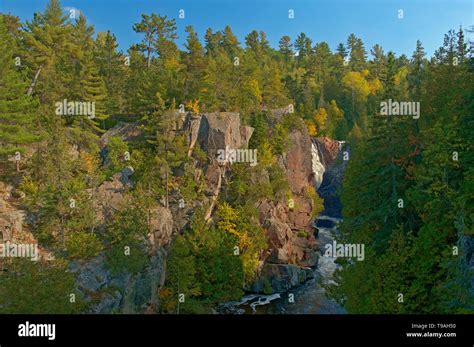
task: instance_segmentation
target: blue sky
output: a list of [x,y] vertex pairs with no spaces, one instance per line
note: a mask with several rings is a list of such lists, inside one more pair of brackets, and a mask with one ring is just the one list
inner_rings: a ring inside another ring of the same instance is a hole
[[[62,6],[66,8],[75,8],[83,12],[90,23],[94,25],[96,32],[110,30],[116,35],[121,49],[125,51],[131,44],[140,41],[141,37],[132,30],[133,24],[139,21],[141,14],[154,12],[176,18],[180,45],[184,42],[185,37],[184,28],[188,25],[193,25],[202,39],[208,26],[218,31],[229,24],[242,43],[245,35],[254,29],[265,31],[272,47],[277,47],[279,38],[284,35],[289,35],[293,41],[300,32],[305,32],[314,42],[327,41],[333,51],[339,42],[345,42],[349,34],[353,32],[364,41],[367,51],[377,42],[387,51],[392,50],[399,55],[403,53],[410,55],[414,49],[416,40],[420,38],[429,56],[442,44],[444,34],[450,29],[458,29],[460,24],[465,28],[474,25],[474,0],[234,0],[62,0]],[[47,0],[0,0],[0,12],[17,15],[23,20],[32,18],[34,12],[43,11]],[[179,9],[185,10],[185,19],[178,19]],[[287,13],[290,9],[294,10],[295,18],[290,20]],[[403,19],[398,18],[398,10],[403,10]]]

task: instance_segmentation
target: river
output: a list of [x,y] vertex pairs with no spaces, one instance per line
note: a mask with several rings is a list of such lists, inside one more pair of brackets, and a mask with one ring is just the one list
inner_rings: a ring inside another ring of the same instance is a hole
[[313,270],[314,274],[313,278],[301,285],[293,288],[286,292],[271,295],[253,294],[244,296],[239,302],[230,303],[231,313],[244,314],[342,314],[346,311],[326,295],[324,285],[333,283],[333,273],[339,267],[334,258],[324,256],[325,245],[332,242],[338,231],[337,226],[341,219],[342,206],[339,197],[338,189],[341,183],[346,163],[340,161],[326,170],[321,160],[320,150],[313,144],[313,168],[318,194],[324,199],[324,212],[314,220],[315,233],[320,251],[320,255],[317,265]]

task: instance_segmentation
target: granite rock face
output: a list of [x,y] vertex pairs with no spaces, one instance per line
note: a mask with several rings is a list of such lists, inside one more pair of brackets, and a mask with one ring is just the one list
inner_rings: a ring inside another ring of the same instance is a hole
[[[39,244],[31,231],[30,224],[34,223],[34,217],[22,208],[21,201],[23,197],[23,193],[17,190],[11,185],[1,182],[0,183],[0,243],[9,242],[19,244]],[[52,259],[55,257],[40,245],[38,245],[38,255],[40,259]]]
[[[290,287],[300,283],[300,279],[307,277],[308,267],[317,265],[318,255],[316,241],[313,235],[312,219],[313,203],[307,190],[314,187],[314,176],[312,162],[312,141],[305,128],[289,132],[289,146],[286,152],[278,158],[278,164],[286,175],[294,204],[294,208],[289,206],[287,201],[276,201],[267,200],[261,201],[258,205],[260,223],[267,232],[269,250],[263,257],[262,267],[259,276],[251,290],[262,291],[261,283],[270,281],[273,292],[279,291],[287,285]],[[253,132],[253,128],[241,125],[239,113],[217,112],[213,113],[196,114],[187,113],[184,129],[188,137],[190,154],[197,143],[206,152],[211,161],[204,170],[205,189],[210,205],[206,218],[211,219],[215,203],[222,187],[223,178],[232,168],[218,163],[215,159],[219,150],[244,148],[248,146],[249,141]],[[288,107],[277,110],[270,110],[269,115],[270,119],[277,123],[288,113]],[[262,175],[258,180],[268,180],[268,175]]]
[[70,265],[70,271],[76,275],[78,289],[90,304],[89,313],[103,314],[110,313],[143,313],[154,309],[158,304],[157,294],[160,287],[164,285],[166,270],[166,252],[164,248],[160,248],[153,252],[147,267],[139,273],[134,275],[127,273],[113,274],[107,268],[105,264],[105,256],[102,254],[97,257],[86,262],[72,262]]
[[183,129],[187,135],[189,148],[188,155],[192,154],[193,150],[197,143],[206,152],[210,162],[204,169],[203,175],[205,183],[205,191],[208,201],[208,208],[205,217],[208,221],[211,217],[222,186],[223,177],[225,176],[227,168],[217,161],[217,158],[220,150],[246,148],[253,132],[253,128],[248,126],[241,126],[240,113],[224,112],[218,112],[197,114],[188,112],[185,119]]
[[108,180],[104,182],[98,187],[94,189],[89,189],[88,192],[92,199],[97,220],[101,226],[111,219],[114,213],[122,208],[126,205],[126,198],[125,194],[128,190],[127,185],[123,183],[127,180],[122,173],[117,173]]
[[131,142],[135,141],[139,139],[143,136],[143,132],[138,123],[128,123],[120,122],[115,126],[102,135],[100,143],[102,147],[106,147],[108,143],[112,137],[117,137],[121,138],[124,142]]
[[224,112],[213,112],[200,114],[188,113],[184,125],[184,129],[187,133],[190,150],[194,148],[195,144],[198,143],[211,159],[216,159],[218,149],[225,149],[227,145],[230,149],[239,149],[248,146],[248,142],[253,132],[253,128],[248,126],[241,126],[240,113]]
[[[333,205],[339,203],[335,189],[340,183],[347,162],[342,162],[341,153],[343,143],[325,137],[313,139],[308,135],[307,130],[294,130],[289,134],[290,140],[290,145],[286,152],[280,157],[278,162],[284,171],[288,180],[295,208],[291,208],[283,201],[276,203],[269,201],[263,201],[259,206],[261,224],[267,230],[269,249],[269,254],[254,285],[248,289],[258,293],[269,292],[281,292],[299,284],[301,279],[308,279],[312,272],[311,268],[317,266],[320,253],[319,246],[314,235],[313,218],[313,203],[306,190],[319,187],[318,193],[325,199],[325,210],[339,207]],[[284,109],[273,113],[272,117],[284,117]]]

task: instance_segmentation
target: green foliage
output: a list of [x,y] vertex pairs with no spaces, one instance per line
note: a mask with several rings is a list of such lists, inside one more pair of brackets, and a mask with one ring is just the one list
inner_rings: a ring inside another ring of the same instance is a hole
[[137,240],[132,239],[128,240],[123,240],[116,242],[107,250],[106,257],[106,265],[114,274],[123,273],[129,273],[134,274],[142,270],[147,263],[148,259],[145,249],[144,244]]
[[179,180],[179,188],[180,192],[185,200],[186,201],[190,201],[195,200],[199,197],[202,192],[204,188],[204,182],[200,181],[196,181],[194,167],[188,164],[185,167],[183,176]]
[[306,191],[307,195],[311,198],[313,206],[312,211],[312,218],[314,218],[321,214],[322,211],[323,213],[324,207],[323,203],[324,203],[323,199],[319,196],[314,187],[307,187]]
[[106,167],[107,176],[110,176],[116,173],[121,171],[121,170],[128,165],[125,159],[126,153],[129,151],[128,144],[119,137],[111,137],[107,144],[107,155],[105,169]]
[[[404,69],[397,67],[397,60],[389,53],[386,63],[386,79],[383,92],[385,98],[403,98],[408,88],[413,97],[421,97],[421,105],[427,105],[418,122],[399,117],[386,119],[374,115],[368,137],[353,135],[358,141],[345,174],[342,196],[344,206],[340,242],[365,243],[366,254],[363,262],[345,262],[337,280],[338,285],[329,291],[352,313],[473,313],[474,299],[469,279],[472,275],[467,266],[463,240],[472,228],[472,211],[468,208],[473,196],[461,187],[470,187],[470,173],[472,165],[472,128],[462,125],[472,123],[473,106],[472,101],[472,83],[467,82],[473,76],[466,63],[456,66],[431,62],[424,70],[423,47],[418,42],[406,85]],[[457,54],[449,43],[454,41],[454,32],[449,32],[445,39],[445,45],[438,50],[436,56],[441,61],[448,60]],[[464,154],[462,166],[454,154]],[[397,199],[403,199],[404,208],[398,208]],[[403,304],[398,301],[398,294],[403,294]]]
[[[258,165],[235,163],[223,176],[224,183],[212,221],[205,221],[204,209],[195,212],[188,229],[176,236],[170,247],[166,285],[159,293],[161,312],[205,313],[218,302],[238,299],[254,278],[268,243],[255,208],[263,201],[284,202],[290,194],[288,180],[277,159],[288,150],[291,132],[296,130],[349,142],[352,151],[342,187],[343,221],[338,242],[366,244],[364,262],[343,261],[334,286],[327,290],[351,313],[472,313],[474,305],[464,242],[466,235],[473,236],[474,139],[473,64],[469,61],[463,30],[449,32],[431,60],[426,59],[422,43],[418,41],[411,59],[384,51],[380,45],[373,45],[369,62],[363,41],[353,34],[332,53],[326,42],[314,42],[302,32],[293,40],[283,35],[276,50],[270,47],[265,32],[250,31],[242,46],[228,25],[220,31],[206,30],[204,44],[191,26],[186,27],[185,50],[178,49],[176,20],[154,13],[144,16],[132,27],[143,39],[121,54],[114,33],[96,33],[83,15],[73,22],[64,14],[59,0],[50,0],[44,10],[25,23],[10,15],[0,14],[0,162],[0,174],[26,195],[21,199],[13,199],[33,217],[28,227],[41,245],[58,256],[87,260],[104,250],[108,267],[115,273],[137,273],[149,263],[147,246],[151,209],[161,200],[167,208],[177,194],[195,205],[204,202],[204,175],[209,157],[197,143],[190,156],[187,132],[182,130],[183,114],[176,111],[181,103],[194,112],[240,111],[242,124],[255,128],[248,147],[258,150]],[[69,304],[68,294],[74,292],[74,279],[64,262],[38,263],[6,260],[0,279],[0,311],[7,313],[74,313],[82,311],[82,304]],[[95,196],[99,184],[130,164],[134,169],[133,186],[127,187],[124,206],[102,225],[98,225]],[[117,136],[108,138],[105,161],[101,165],[99,135],[119,121],[138,123],[143,139],[129,144]],[[420,119],[380,116],[380,100],[420,100],[422,112]],[[96,118],[55,114],[53,105],[64,100],[96,102]],[[323,210],[322,200],[312,188],[303,193],[313,201],[313,217]],[[23,155],[14,178],[6,158],[18,151]],[[292,104],[295,112],[278,116],[271,110]],[[403,305],[396,300],[399,293],[404,293]],[[270,283],[264,283],[264,292],[271,293]],[[456,244],[460,254],[455,256],[451,250]],[[185,294],[185,303],[178,303],[179,295]],[[15,65],[15,57],[21,57],[21,66]],[[403,209],[396,206],[403,199]]]
[[[192,229],[183,236],[179,235],[173,242],[167,264],[168,272],[166,286],[162,293],[162,300],[161,309],[165,312],[173,312],[190,313],[205,313],[216,303],[238,299],[243,293],[244,276],[242,260],[239,256],[234,254],[235,240],[231,234],[221,229],[204,224],[202,211],[198,211],[195,215],[191,224]],[[179,294],[185,294],[185,303],[178,303]]]
[[264,294],[269,295],[273,293],[273,289],[270,280],[267,278],[264,279],[263,290]]
[[277,124],[273,130],[272,136],[271,139],[271,144],[273,153],[279,155],[283,154],[286,149],[288,145],[289,139],[288,130],[281,124]]
[[68,253],[71,258],[84,259],[92,258],[96,256],[102,251],[103,247],[102,242],[98,238],[96,234],[85,232],[77,232],[72,234],[66,242],[66,246]]
[[135,273],[143,269],[147,262],[148,258],[146,251],[146,236],[149,232],[149,213],[150,199],[141,192],[136,190],[133,195],[129,196],[127,205],[121,210],[115,213],[107,228],[107,236],[108,246],[106,250],[106,263],[113,273],[125,272]]
[[254,114],[251,119],[250,125],[255,129],[250,139],[249,146],[250,149],[260,148],[261,145],[268,140],[268,134],[269,128],[266,120],[264,114]]
[[[67,271],[67,263],[63,261],[59,260],[45,262],[41,261],[36,262],[28,259],[17,258],[4,261],[2,265],[3,270],[0,275],[0,312],[3,314],[70,314],[83,312],[85,308],[84,302],[75,289],[75,279],[73,274]],[[71,294],[75,294],[75,303],[70,302]]]
[[38,107],[38,99],[24,94],[27,87],[23,74],[19,70],[15,68],[15,62],[13,54],[16,49],[16,44],[13,37],[8,32],[5,22],[4,15],[0,14],[0,122],[0,154],[2,161],[6,160],[6,156],[16,152],[25,153],[24,145],[39,141],[41,138],[36,117],[34,113]]

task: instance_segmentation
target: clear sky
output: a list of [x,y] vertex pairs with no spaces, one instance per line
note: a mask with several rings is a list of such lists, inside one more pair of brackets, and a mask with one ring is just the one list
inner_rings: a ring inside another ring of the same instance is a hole
[[[403,53],[410,55],[414,49],[416,40],[420,38],[429,56],[442,44],[444,34],[450,29],[467,28],[474,24],[474,0],[62,0],[62,6],[66,8],[75,8],[81,11],[97,31],[111,30],[117,37],[121,49],[125,51],[131,44],[140,41],[141,37],[132,30],[133,24],[139,21],[142,13],[157,13],[177,19],[179,38],[178,42],[181,46],[185,37],[184,29],[188,24],[194,27],[202,39],[206,29],[210,27],[219,31],[229,24],[242,43],[246,34],[255,29],[266,33],[272,47],[277,47],[279,38],[284,35],[289,35],[293,41],[300,32],[305,32],[314,42],[327,41],[333,51],[339,42],[345,42],[351,32],[362,38],[368,52],[375,43],[381,44],[385,51],[392,50],[399,55]],[[48,0],[0,0],[0,12],[17,15],[23,20],[32,18],[34,12],[43,10]],[[185,19],[178,19],[180,9],[184,9]],[[289,9],[294,10],[294,19],[287,18]],[[399,19],[399,10],[403,10],[403,19]]]

